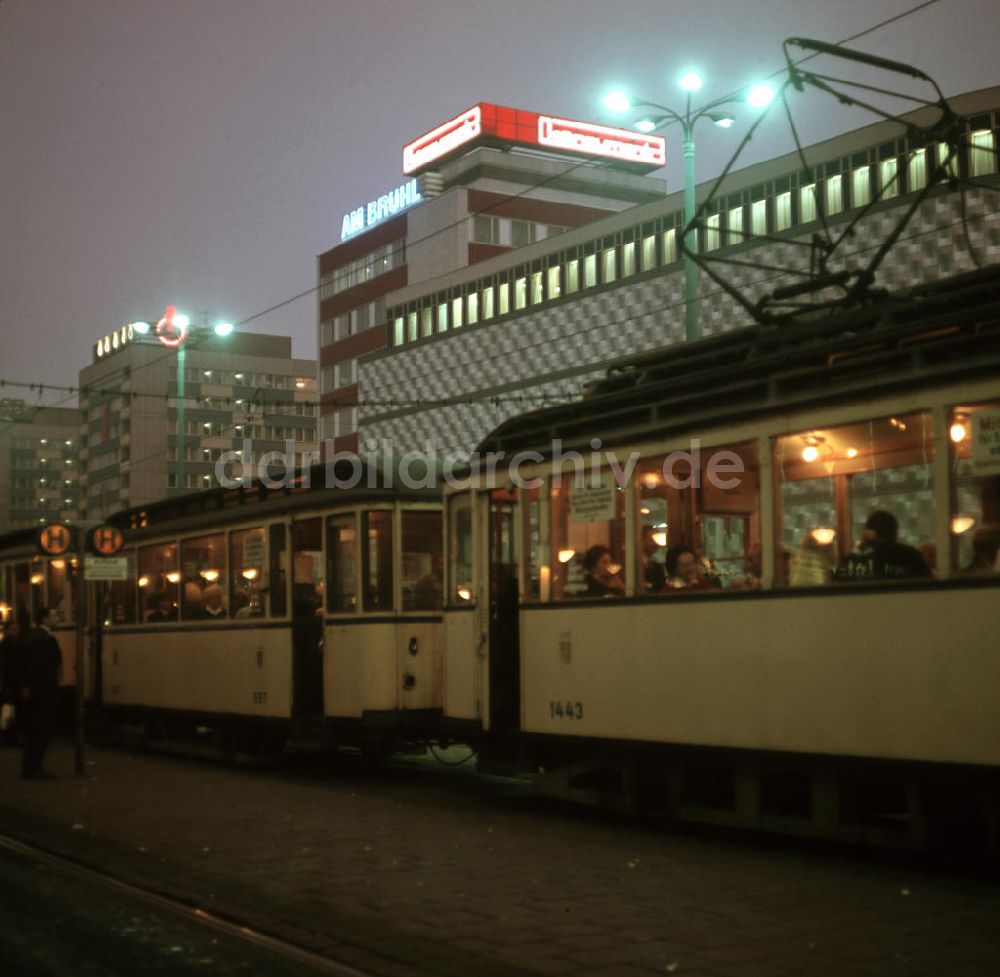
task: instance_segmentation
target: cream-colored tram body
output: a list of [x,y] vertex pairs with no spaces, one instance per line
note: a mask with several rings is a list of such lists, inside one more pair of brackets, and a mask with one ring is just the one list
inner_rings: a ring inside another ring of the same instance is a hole
[[100,685],[102,705],[115,717],[140,719],[154,736],[209,738],[230,748],[275,746],[288,738],[381,751],[435,735],[442,705],[441,631],[441,505],[434,491],[324,487],[325,468],[313,469],[309,487],[268,489],[261,487],[210,490],[112,516],[125,533],[129,577],[107,587],[100,657]]
[[645,807],[685,819],[892,845],[965,844],[997,853],[1000,757],[1000,277],[994,269],[917,292],[885,314],[877,310],[779,330],[753,327],[646,358],[616,372],[580,402],[514,418],[486,439],[480,452],[502,452],[509,467],[446,495],[445,721],[516,750],[544,772],[543,786],[572,798],[622,808]]

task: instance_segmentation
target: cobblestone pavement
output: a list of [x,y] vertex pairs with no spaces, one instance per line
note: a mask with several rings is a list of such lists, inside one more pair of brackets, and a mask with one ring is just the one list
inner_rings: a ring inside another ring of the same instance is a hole
[[574,977],[737,977],[931,975],[958,977],[1000,974],[1000,883],[877,858],[725,836],[706,835],[600,817],[541,800],[518,783],[397,768],[375,771],[340,762],[331,769],[249,769],[91,748],[84,777],[72,777],[72,749],[57,744],[48,766],[61,777],[51,781],[21,781],[16,750],[0,750],[0,830],[167,894],[179,896],[375,974],[396,977],[471,975],[570,975]]

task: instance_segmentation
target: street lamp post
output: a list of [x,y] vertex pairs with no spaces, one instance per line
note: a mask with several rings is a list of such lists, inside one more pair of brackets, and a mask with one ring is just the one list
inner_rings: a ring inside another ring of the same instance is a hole
[[[187,315],[178,312],[175,306],[167,306],[163,317],[157,322],[154,331],[159,341],[163,346],[176,350],[177,358],[176,409],[176,445],[177,449],[176,486],[179,495],[184,493],[186,476],[185,468],[186,344],[189,337],[189,330],[190,321]],[[220,338],[230,335],[235,327],[230,322],[219,322],[212,329]],[[147,333],[151,327],[145,323],[134,323],[134,329],[141,333]]]
[[646,132],[652,131],[666,122],[676,122],[681,126],[683,137],[684,193],[684,213],[685,337],[688,342],[699,338],[699,303],[698,266],[693,256],[697,253],[697,231],[694,225],[696,211],[695,160],[694,127],[700,120],[706,118],[722,128],[728,128],[736,121],[730,113],[715,111],[723,106],[745,101],[755,107],[762,108],[770,102],[774,94],[770,86],[759,84],[752,87],[745,96],[723,96],[698,109],[692,110],[692,95],[702,87],[702,77],[693,71],[689,71],[680,78],[679,85],[686,93],[686,105],[683,115],[659,103],[643,99],[633,99],[621,92],[614,92],[605,97],[604,102],[611,110],[622,111],[632,108],[652,108],[664,114],[642,117],[635,122],[636,128]]

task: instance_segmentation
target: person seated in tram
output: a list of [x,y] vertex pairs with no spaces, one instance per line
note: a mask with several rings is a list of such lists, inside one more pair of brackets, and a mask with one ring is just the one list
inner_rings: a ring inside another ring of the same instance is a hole
[[177,621],[177,611],[172,596],[166,592],[160,592],[153,597],[151,602],[154,608],[146,619],[146,623],[159,623]]
[[610,548],[597,544],[589,548],[584,556],[583,564],[587,588],[584,596],[593,597],[602,597],[625,596],[625,586],[619,575],[619,568],[614,564]]
[[973,537],[972,546],[972,557],[968,565],[962,568],[962,574],[974,576],[992,574],[997,571],[998,553],[1000,553],[1000,524],[987,524],[977,529]]
[[226,618],[226,609],[224,603],[224,597],[223,588],[218,584],[213,583],[206,587],[203,593],[204,605],[202,617],[209,620],[220,619]]
[[199,620],[205,617],[203,592],[197,582],[189,581],[184,584],[182,614],[184,620]]
[[761,588],[762,566],[762,550],[760,544],[753,544],[746,552],[743,570],[734,575],[729,584],[729,588],[735,590],[757,590]]
[[682,544],[668,548],[666,559],[666,569],[668,577],[665,591],[669,593],[683,591],[706,591],[716,589],[717,585],[703,573],[702,564],[693,548]]
[[898,541],[898,522],[895,516],[886,510],[873,510],[866,521],[859,550],[848,555],[836,570],[836,578],[843,581],[881,579],[928,578],[933,575],[920,551],[914,547]]

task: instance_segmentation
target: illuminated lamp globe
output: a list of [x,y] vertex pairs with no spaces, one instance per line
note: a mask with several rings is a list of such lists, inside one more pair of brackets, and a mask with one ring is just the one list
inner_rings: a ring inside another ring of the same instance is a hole
[[747,93],[746,100],[748,104],[755,108],[764,108],[774,99],[775,95],[774,89],[769,85],[765,83],[760,83],[752,86]]
[[133,331],[138,334],[144,335],[150,332],[151,327],[149,323],[142,321],[138,321],[129,324]]
[[807,445],[802,452],[802,456],[803,460],[810,463],[817,460],[819,453],[818,448],[814,445]]
[[632,102],[628,95],[624,91],[616,90],[605,95],[603,101],[606,107],[614,111],[621,112],[626,111],[631,108]]
[[964,424],[957,422],[949,428],[949,435],[952,442],[958,444],[965,440],[967,434],[967,430]]
[[820,527],[813,530],[811,534],[814,540],[821,545],[828,545],[833,542],[836,536],[836,530],[826,527]]
[[471,589],[467,586],[459,586],[457,589],[457,594],[459,598],[465,601],[471,600],[472,594]]
[[639,118],[635,123],[635,128],[639,131],[645,133],[653,132],[656,128],[658,123],[658,119],[651,117]]
[[703,84],[703,79],[696,71],[687,71],[678,81],[682,90],[692,93],[700,90]]
[[976,525],[976,517],[972,515],[964,515],[960,514],[952,518],[950,525],[951,533],[957,536],[966,533]]
[[563,564],[565,564],[572,560],[576,553],[575,549],[571,548],[566,548],[558,550],[558,561]]
[[231,334],[234,329],[234,324],[227,322],[216,323],[214,327],[215,334],[220,337],[225,337]]

